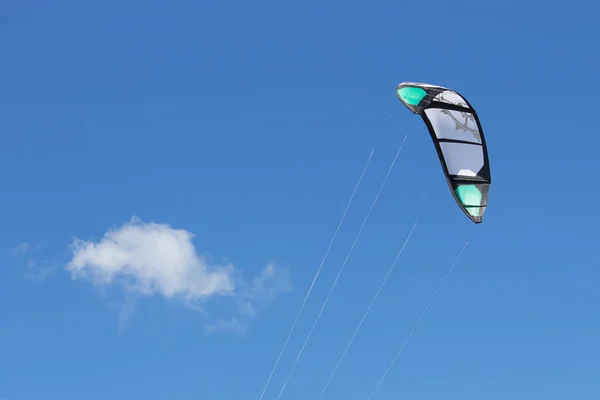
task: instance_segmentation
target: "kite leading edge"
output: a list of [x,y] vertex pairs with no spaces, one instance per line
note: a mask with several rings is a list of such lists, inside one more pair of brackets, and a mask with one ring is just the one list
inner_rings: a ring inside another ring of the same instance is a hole
[[404,82],[397,86],[396,93],[400,101],[412,112],[421,116],[429,131],[434,144],[450,189],[455,200],[466,215],[475,223],[481,223],[487,204],[487,200],[491,179],[487,148],[481,125],[476,112],[467,100],[456,91],[443,87],[424,83]]

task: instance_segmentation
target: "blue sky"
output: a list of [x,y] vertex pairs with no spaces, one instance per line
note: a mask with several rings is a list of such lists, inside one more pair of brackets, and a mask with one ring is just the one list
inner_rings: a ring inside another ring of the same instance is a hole
[[[275,399],[405,134],[407,142],[281,399],[316,399],[415,220],[420,223],[322,399],[367,399],[465,242],[470,245],[373,399],[532,399],[596,398],[600,393],[598,221],[596,173],[599,169],[595,99],[598,92],[596,6],[590,2],[389,2],[172,2],[54,2],[5,1],[0,8],[0,106],[1,246],[4,252],[0,270],[0,399],[258,399],[278,354],[370,151],[376,151],[292,338],[263,399]],[[473,225],[451,198],[426,127],[395,98],[394,87],[402,81],[421,81],[454,88],[466,96],[479,113],[488,142],[493,182],[484,224]]]

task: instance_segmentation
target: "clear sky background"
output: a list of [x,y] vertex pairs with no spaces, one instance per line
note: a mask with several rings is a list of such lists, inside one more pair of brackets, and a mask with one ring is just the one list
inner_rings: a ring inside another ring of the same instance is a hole
[[[420,223],[322,399],[366,400],[466,241],[470,245],[373,399],[451,400],[600,399],[600,313],[598,237],[598,109],[598,7],[594,2],[510,1],[346,2],[62,1],[4,1],[0,7],[0,247],[0,400],[192,399],[221,400],[258,399],[371,149],[376,149],[359,190],[263,400],[275,399],[405,134],[409,137],[281,400],[315,400],[416,219]],[[489,147],[493,183],[484,223],[476,226],[458,209],[447,187],[431,139],[421,119],[408,111],[395,96],[395,86],[402,81],[419,81],[451,87],[465,95],[479,113]]]

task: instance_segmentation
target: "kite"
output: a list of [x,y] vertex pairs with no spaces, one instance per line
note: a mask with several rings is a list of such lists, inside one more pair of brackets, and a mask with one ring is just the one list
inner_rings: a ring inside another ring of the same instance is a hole
[[396,93],[400,101],[412,112],[421,116],[428,129],[434,144],[448,184],[454,198],[462,210],[474,223],[478,224],[482,222],[487,203],[488,194],[491,183],[491,179],[487,148],[480,121],[476,112],[468,101],[461,95],[452,89],[424,83],[404,82],[397,86]]

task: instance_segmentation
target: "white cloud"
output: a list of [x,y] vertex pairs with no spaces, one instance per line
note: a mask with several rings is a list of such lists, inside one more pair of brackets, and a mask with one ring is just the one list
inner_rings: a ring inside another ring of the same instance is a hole
[[230,265],[212,266],[197,254],[191,240],[194,236],[185,230],[174,229],[165,224],[143,223],[134,218],[119,229],[108,231],[102,240],[96,243],[89,241],[75,240],[73,244],[73,257],[66,267],[74,278],[86,277],[101,285],[109,285],[118,279],[125,279],[130,289],[145,295],[160,294],[166,297],[182,296],[189,300],[194,300],[220,294],[227,294],[233,292],[232,269]]
[[[128,296],[142,296],[159,295],[169,298],[181,299],[191,308],[200,308],[209,298],[224,297],[234,300],[237,316],[225,323],[223,319],[207,328],[208,333],[218,330],[229,329],[239,332],[245,332],[245,320],[255,315],[258,308],[275,299],[279,293],[286,293],[293,290],[287,272],[272,264],[267,265],[260,275],[247,283],[242,280],[232,264],[218,265],[212,264],[198,254],[192,242],[193,234],[185,230],[173,228],[166,224],[144,223],[134,217],[131,221],[116,229],[108,230],[102,239],[96,242],[77,239],[72,243],[72,257],[65,267],[70,272],[73,279],[87,280],[98,286],[104,287],[118,284],[125,288]],[[129,317],[133,311],[128,308],[126,313]]]
[[32,259],[29,253],[40,251],[42,247],[39,243],[32,244],[28,242],[23,242],[8,250],[8,256],[11,257],[23,256],[18,258],[24,259],[25,273],[25,278],[41,282],[44,281],[60,268],[54,259],[40,259],[38,256],[36,259]]
[[241,315],[252,316],[256,315],[256,307],[274,301],[279,294],[293,292],[288,270],[280,268],[273,263],[269,263],[263,270],[262,273],[251,281],[250,284],[244,284],[240,294],[240,311]]
[[262,308],[276,299],[281,294],[285,294],[293,292],[293,287],[289,275],[289,271],[278,266],[271,262],[262,270],[261,274],[253,279],[248,284],[240,281],[236,289],[237,307],[237,316],[228,319],[222,318],[213,323],[206,326],[205,333],[210,334],[220,331],[231,331],[241,336],[245,335],[248,329],[247,321],[251,318],[255,317]]
[[8,254],[10,257],[18,255],[27,252],[31,250],[36,250],[34,251],[40,250],[41,246],[39,244],[35,244],[33,245],[27,242],[23,242],[8,250]]
[[205,332],[207,334],[211,334],[220,331],[231,331],[243,337],[247,332],[248,328],[247,324],[243,322],[237,317],[234,317],[227,320],[225,319],[220,319],[215,323],[207,325]]
[[26,265],[27,269],[25,274],[25,278],[33,280],[40,282],[44,281],[56,272],[60,268],[58,263],[54,260],[50,259],[51,260],[28,260]]

